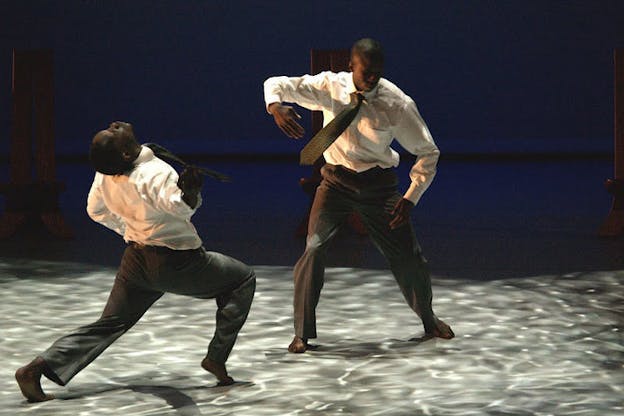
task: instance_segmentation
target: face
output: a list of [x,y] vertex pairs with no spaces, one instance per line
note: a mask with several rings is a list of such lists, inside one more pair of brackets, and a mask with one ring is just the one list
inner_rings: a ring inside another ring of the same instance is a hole
[[133,129],[131,124],[126,122],[118,121],[113,121],[109,126],[107,130],[117,137],[122,141],[135,141]]
[[139,156],[141,149],[140,144],[136,141],[131,124],[123,122],[117,121],[110,124],[108,129],[102,130],[95,135],[92,146],[96,145],[95,149],[100,149],[97,157],[96,170],[106,174],[118,174],[133,169],[133,161]]
[[361,54],[354,54],[351,58],[349,66],[353,74],[353,81],[358,91],[371,91],[378,83],[383,71],[383,63],[374,61]]
[[111,123],[107,129],[100,132],[105,135],[110,136],[113,141],[115,148],[126,158],[135,157],[136,149],[140,147],[135,137],[132,126],[130,123],[120,121],[116,121]]

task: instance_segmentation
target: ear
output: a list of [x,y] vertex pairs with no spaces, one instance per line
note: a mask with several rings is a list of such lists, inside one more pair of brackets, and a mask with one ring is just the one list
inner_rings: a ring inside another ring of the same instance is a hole
[[124,161],[129,161],[133,160],[133,156],[130,150],[126,150],[122,152],[122,157]]
[[348,67],[349,71],[353,72],[353,65],[351,60],[349,60],[349,62]]
[[130,145],[126,145],[121,154],[124,161],[131,162],[135,160],[137,158],[141,148],[140,145],[134,146]]
[[121,153],[121,157],[127,162],[132,162],[137,156],[136,152],[132,146],[126,146]]

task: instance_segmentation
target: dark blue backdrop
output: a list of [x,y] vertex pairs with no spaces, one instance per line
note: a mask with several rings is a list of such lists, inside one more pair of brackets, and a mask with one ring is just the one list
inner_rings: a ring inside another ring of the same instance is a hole
[[32,1],[0,0],[0,139],[5,150],[9,131],[11,49],[49,47],[55,49],[56,93],[56,132],[58,153],[85,153],[92,134],[112,119],[133,121],[141,138],[167,143],[182,151],[215,152],[260,151],[261,144],[280,154],[298,151],[300,144],[283,137],[264,110],[261,81],[272,74],[300,74],[308,72],[310,48],[347,48],[356,39],[367,35],[381,40],[387,51],[387,76],[414,98],[443,152],[544,151],[610,150],[613,131],[613,48],[624,47],[624,2],[599,0],[575,1],[398,0],[314,1],[86,0]]

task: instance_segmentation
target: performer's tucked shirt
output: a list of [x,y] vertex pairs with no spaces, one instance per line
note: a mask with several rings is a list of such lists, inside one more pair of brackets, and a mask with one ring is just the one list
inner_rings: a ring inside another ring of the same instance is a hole
[[[382,78],[373,90],[363,93],[365,99],[354,121],[322,155],[329,164],[341,165],[358,172],[364,171],[377,166],[384,168],[395,167],[399,165],[399,154],[389,146],[395,138],[408,152],[418,156],[416,161],[410,172],[411,184],[403,197],[416,204],[435,176],[439,151],[413,100],[387,79]],[[311,110],[319,110],[323,112],[325,126],[351,101],[350,94],[356,91],[351,72],[322,72],[316,76],[306,75],[299,77],[278,76],[267,79],[264,84],[265,105],[277,102],[292,102]]]
[[122,235],[126,242],[134,242],[146,245],[163,246],[178,250],[193,249],[200,247],[202,242],[190,218],[201,204],[201,195],[196,209],[190,208],[182,199],[182,192],[177,185],[178,174],[170,165],[155,156],[151,149],[142,145],[141,152],[135,161],[133,170],[122,175],[104,175],[97,172],[88,195],[87,208],[88,214],[93,220]]

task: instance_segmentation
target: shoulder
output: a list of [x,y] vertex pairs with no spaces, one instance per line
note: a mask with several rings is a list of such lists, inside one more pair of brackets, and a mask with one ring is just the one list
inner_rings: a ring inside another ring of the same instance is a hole
[[405,102],[412,99],[400,88],[392,82],[382,77],[379,82],[379,88],[378,93],[382,98],[390,100],[395,100]]
[[143,144],[141,152],[135,163],[136,163],[134,171],[142,171],[148,173],[157,173],[175,171],[175,169],[168,163],[156,156],[151,148]]
[[138,185],[165,181],[170,178],[176,181],[178,175],[175,169],[171,165],[156,157],[150,159],[139,163],[130,174],[130,180]]
[[[409,108],[415,105],[414,101],[397,86],[389,80],[383,78],[379,81],[377,93],[374,101],[378,103],[380,109],[384,110],[391,114],[393,114],[397,117]],[[398,119],[394,121],[398,123]]]
[[301,78],[310,80],[311,83],[318,85],[323,85],[335,87],[336,86],[343,86],[347,85],[351,73],[345,72],[341,72],[323,71],[313,75],[306,75]]

